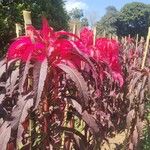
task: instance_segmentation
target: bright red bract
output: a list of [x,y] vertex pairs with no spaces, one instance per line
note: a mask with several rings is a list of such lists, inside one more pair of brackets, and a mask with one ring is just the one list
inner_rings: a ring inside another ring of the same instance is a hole
[[[82,61],[77,58],[73,58],[71,54],[70,56],[69,53],[74,51],[75,47],[85,54],[94,59],[99,63],[103,61],[107,64],[112,71],[113,76],[116,81],[120,83],[121,87],[123,83],[123,80],[121,74],[121,68],[119,62],[119,43],[116,41],[111,39],[105,38],[100,38],[96,39],[95,45],[93,45],[93,35],[94,37],[92,30],[86,27],[81,30],[80,34],[80,38],[68,32],[63,31],[55,32],[54,31],[51,27],[50,28],[46,19],[43,19],[43,26],[42,30],[36,30],[33,26],[29,26],[27,29],[27,36],[19,37],[16,41],[11,44],[8,50],[7,57],[8,59],[12,59],[16,58],[20,59],[24,61],[27,61],[29,56],[31,56],[31,59],[42,62],[45,58],[48,58],[52,63],[53,59],[60,58],[64,59],[70,57],[77,64],[81,67],[81,62]],[[62,37],[62,35],[73,36],[78,40],[73,41]]]
[[120,86],[124,85],[123,84],[123,78],[121,74],[122,74],[121,67],[119,61],[119,43],[115,40],[110,39],[106,38],[100,38],[96,39],[96,42],[94,46],[93,43],[93,35],[94,37],[92,30],[88,29],[90,28],[85,27],[85,28],[81,30],[80,37],[82,42],[78,41],[75,43],[78,45],[79,49],[83,51],[83,52],[87,54],[91,57],[92,57],[98,62],[102,61],[106,63],[110,68],[112,70],[112,74],[115,80],[115,81],[119,82]]

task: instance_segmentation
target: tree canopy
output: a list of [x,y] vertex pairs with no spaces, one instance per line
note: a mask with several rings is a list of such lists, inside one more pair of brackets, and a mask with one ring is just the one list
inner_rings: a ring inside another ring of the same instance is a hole
[[79,31],[82,27],[89,26],[89,24],[88,20],[85,16],[83,10],[78,8],[75,8],[73,9],[69,12],[70,22],[70,31],[74,30],[73,29],[74,24],[76,24],[76,25]]
[[147,34],[148,28],[150,25],[150,5],[147,5],[143,3],[137,2],[131,2],[133,3],[129,3],[124,6],[123,7],[120,11],[117,11],[115,7],[111,6],[107,7],[106,9],[106,13],[97,24],[97,28],[98,34],[102,34],[102,32],[106,31],[106,34],[112,33],[110,34],[116,34],[119,36],[125,36],[130,34],[132,36],[136,36],[136,34],[139,34],[141,36],[146,36]]
[[137,34],[144,36],[147,34],[148,28],[150,24],[150,7],[147,5],[143,3],[135,2],[127,4],[121,9],[117,24],[118,28],[118,34],[124,36],[122,35],[126,35],[130,34],[131,36],[135,36]]
[[106,8],[106,13],[97,24],[97,28],[98,34],[102,35],[105,30],[106,34],[116,34],[117,32],[116,21],[117,23],[118,12],[117,10],[114,6],[110,6]]
[[87,18],[85,17],[81,19],[81,27],[89,26],[89,23]]
[[68,20],[69,18],[65,9],[64,8],[64,1],[62,0],[17,0],[1,0],[0,3],[0,50],[1,56],[7,44],[11,42],[9,41],[14,38],[16,36],[15,33],[15,23],[21,23],[23,26],[23,20],[22,11],[24,10],[28,10],[32,12],[32,21],[34,26],[39,27],[41,24],[41,20],[42,16],[46,17],[48,20],[50,25],[56,30],[67,29],[68,27]]
[[73,9],[69,12],[69,14],[70,18],[76,20],[80,20],[84,15],[83,10],[81,9],[75,8]]

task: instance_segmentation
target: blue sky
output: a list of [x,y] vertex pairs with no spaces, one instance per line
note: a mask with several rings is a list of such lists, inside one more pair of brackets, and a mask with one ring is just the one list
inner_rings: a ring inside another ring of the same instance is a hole
[[106,10],[105,10],[107,6],[112,6],[112,5],[116,7],[118,11],[119,10],[127,3],[136,2],[134,1],[138,2],[142,2],[146,4],[150,4],[150,0],[66,0],[66,7],[67,11],[71,10],[73,8],[79,8],[83,9],[86,16],[88,17],[93,16],[91,17],[95,17],[96,20],[98,20],[105,14]]

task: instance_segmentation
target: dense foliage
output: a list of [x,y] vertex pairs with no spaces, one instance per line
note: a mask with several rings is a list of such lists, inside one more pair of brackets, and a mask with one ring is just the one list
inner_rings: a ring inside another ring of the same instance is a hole
[[72,31],[77,33],[80,31],[74,31],[74,26],[76,26],[76,30],[79,29],[79,30],[83,27],[89,26],[89,23],[87,18],[86,18],[84,13],[82,9],[74,8],[76,9],[72,9],[69,13],[70,20],[69,18],[70,25],[69,23],[70,30],[72,33]]
[[115,7],[111,6],[110,6],[106,8],[106,13],[101,19],[98,23],[97,21],[97,31],[98,33],[96,34],[101,35],[103,35],[104,31],[106,35],[112,34],[113,36],[113,34],[116,35],[117,33],[117,27],[116,23],[118,19],[119,13],[116,9]]
[[75,19],[80,20],[84,15],[84,14],[82,9],[74,8],[76,9],[72,9],[69,13],[69,17],[70,15],[71,19]]
[[97,24],[98,29],[98,33],[102,35],[102,34],[104,31],[104,30],[109,34],[116,34],[119,36],[126,36],[130,34],[130,35],[134,37],[137,33],[138,34],[141,36],[145,36],[146,37],[148,29],[148,28],[150,25],[150,6],[143,3],[137,2],[134,2],[127,4],[119,11],[116,10],[116,8],[111,6],[106,9],[107,10],[106,13]]
[[141,36],[146,36],[148,31],[148,27],[150,26],[150,7],[147,5],[142,3],[134,2],[130,4],[127,4],[121,9],[117,24],[118,24],[118,34],[122,36],[127,35],[129,34],[133,36],[137,34],[139,34]]
[[35,26],[39,28],[41,24],[41,16],[46,16],[49,21],[49,22],[53,27],[56,30],[67,29],[68,27],[68,17],[67,13],[64,8],[64,2],[61,0],[42,0],[44,1],[38,0],[25,0],[27,1],[21,0],[3,0],[1,1],[0,2],[0,57],[3,55],[6,48],[5,48],[11,41],[11,39],[13,39],[16,37],[15,32],[15,23],[20,23],[23,25],[24,25],[22,16],[22,12],[23,10],[27,10],[32,11],[32,21]]
[[142,50],[145,46],[139,43],[138,50],[134,45],[132,38],[121,44],[117,41],[105,38],[97,38],[94,44],[92,30],[85,28],[81,30],[80,37],[64,31],[55,32],[48,24],[46,20],[43,20],[43,29],[37,30],[32,26],[28,26],[27,31],[27,36],[20,37],[10,45],[6,57],[0,61],[0,117],[3,118],[0,129],[0,147],[10,150],[17,149],[77,149],[100,149],[104,141],[108,141],[109,137],[113,136],[113,132],[119,132],[127,127],[126,139],[124,145],[125,149],[133,149],[137,147],[141,134],[143,123],[145,109],[145,103],[147,100],[148,86],[150,71],[148,67],[140,70]]

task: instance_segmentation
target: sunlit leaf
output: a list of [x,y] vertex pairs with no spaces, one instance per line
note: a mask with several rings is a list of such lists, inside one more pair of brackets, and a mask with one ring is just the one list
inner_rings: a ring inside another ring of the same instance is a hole
[[9,142],[11,134],[11,127],[9,123],[8,122],[4,122],[0,128],[0,140],[1,138],[0,143],[1,150],[6,150],[7,148],[7,143]]

